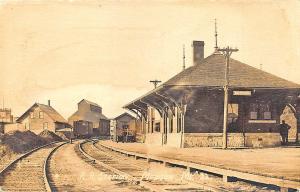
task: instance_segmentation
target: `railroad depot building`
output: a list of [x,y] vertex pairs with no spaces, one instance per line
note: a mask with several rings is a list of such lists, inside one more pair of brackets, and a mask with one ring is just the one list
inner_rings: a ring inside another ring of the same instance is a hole
[[86,99],[82,99],[78,104],[78,110],[72,115],[68,118],[68,122],[73,126],[74,135],[77,136],[87,137],[92,136],[109,136],[110,134],[110,120],[103,114],[102,113],[102,107],[95,103],[87,100]]
[[35,133],[36,134],[38,134],[45,130],[48,130],[53,132],[57,132],[66,128],[69,128],[70,126],[66,120],[51,106],[50,105],[50,101],[48,101],[48,105],[41,104],[37,103],[33,104],[27,111],[16,120],[16,123],[12,124],[7,124],[5,127],[5,132],[16,131],[14,130],[24,131],[29,130]]
[[[194,65],[184,70],[153,90],[129,103],[123,107],[139,115],[142,120],[142,129],[145,135],[145,143],[178,147],[222,147],[222,141],[224,110],[224,88],[225,82],[226,60],[223,54],[217,51],[205,58],[204,57],[204,41],[193,41],[194,57]],[[285,109],[285,114],[292,112],[293,119],[287,123],[293,122],[294,124],[290,130],[290,139],[296,139],[298,135],[296,115],[297,117],[297,101],[300,85],[286,80],[233,59],[229,59],[229,87],[228,118],[227,130],[228,134],[227,142],[229,147],[267,147],[281,145],[281,140],[279,130],[280,121],[287,117],[283,113]]]

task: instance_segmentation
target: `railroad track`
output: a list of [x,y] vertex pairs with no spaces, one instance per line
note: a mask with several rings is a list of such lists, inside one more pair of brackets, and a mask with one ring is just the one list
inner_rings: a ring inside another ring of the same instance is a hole
[[51,191],[50,185],[48,181],[47,171],[48,161],[50,157],[56,149],[67,142],[55,142],[40,147],[33,150],[21,156],[15,160],[4,169],[0,173],[0,191],[31,191],[29,192],[36,191]]
[[78,149],[87,161],[97,165],[103,169],[109,170],[115,174],[116,174],[128,181],[139,185],[151,191],[178,191],[185,192],[190,191],[194,192],[211,191],[228,191],[227,189],[221,188],[206,185],[203,183],[196,182],[182,177],[184,170],[177,168],[169,168],[170,170],[166,172],[166,167],[158,163],[154,164],[150,163],[145,160],[128,157],[109,150],[103,147],[94,145],[94,142],[90,141],[86,141],[79,144]]

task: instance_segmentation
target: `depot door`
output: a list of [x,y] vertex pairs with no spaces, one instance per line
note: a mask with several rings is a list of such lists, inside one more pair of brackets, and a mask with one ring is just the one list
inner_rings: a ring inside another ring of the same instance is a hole
[[282,120],[286,120],[285,121],[291,128],[289,130],[288,138],[289,142],[294,142],[296,141],[297,131],[297,118],[295,116],[295,112],[294,114],[295,108],[294,110],[293,106],[288,105],[284,108],[283,112],[280,117],[280,122],[282,122]]

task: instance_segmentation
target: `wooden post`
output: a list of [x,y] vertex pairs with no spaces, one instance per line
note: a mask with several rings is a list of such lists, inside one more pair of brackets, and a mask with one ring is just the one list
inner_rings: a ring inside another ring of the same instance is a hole
[[183,115],[182,111],[180,111],[180,115],[181,123],[180,121],[181,125],[180,123],[181,131],[181,138],[180,147],[183,148],[183,123],[182,122],[183,118],[182,120]]
[[228,112],[228,96],[229,78],[229,65],[230,57],[232,53],[232,52],[236,52],[239,50],[237,49],[233,49],[228,46],[227,48],[219,49],[217,49],[217,50],[222,52],[225,57],[226,61],[225,72],[225,77],[224,94],[224,111],[223,128],[223,139],[222,148],[225,149],[227,148],[227,130]]
[[182,148],[184,148],[185,138],[184,136],[185,132],[185,123],[184,122],[185,112],[183,112],[181,122],[182,120]]
[[162,125],[160,132],[161,130],[161,144],[163,147],[164,143],[164,139],[165,140],[164,136],[165,124],[165,111],[163,110],[162,120],[163,124],[162,122],[163,127]]
[[181,118],[181,146],[179,147],[184,148],[184,141],[185,143],[184,138],[185,129],[184,120],[186,109],[186,104],[182,105],[180,110]]
[[224,86],[224,112],[223,127],[223,141],[222,148],[225,149],[227,148],[227,131],[228,115],[228,86]]

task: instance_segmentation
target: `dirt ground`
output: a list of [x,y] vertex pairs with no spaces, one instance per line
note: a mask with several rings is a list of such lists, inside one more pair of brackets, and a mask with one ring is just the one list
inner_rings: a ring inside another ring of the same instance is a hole
[[73,144],[67,144],[63,146],[56,151],[51,159],[50,164],[51,180],[55,185],[56,191],[110,191],[119,192],[123,191],[128,192],[141,191],[135,186],[131,186],[120,180],[116,180],[117,176],[104,172],[102,172],[83,160],[76,154],[75,149],[77,141]]
[[16,131],[5,134],[0,135],[0,170],[1,170],[5,167],[12,161],[21,155],[33,149],[51,142],[61,140],[61,138],[56,135],[52,132],[48,131],[44,131],[42,135],[37,135],[30,131],[25,131],[23,132],[19,131]]
[[117,143],[110,141],[101,141],[103,144],[108,145],[128,151],[154,155],[169,158],[208,165],[251,173],[260,174],[294,180],[300,181],[300,148],[290,148],[284,147],[276,148],[254,149],[242,149],[228,150],[209,148],[182,148],[184,149],[176,148],[155,146],[139,143]]

